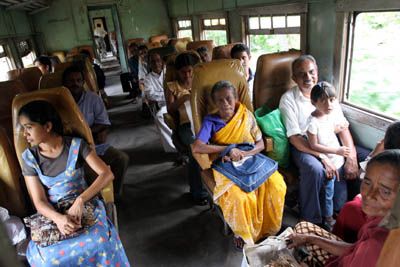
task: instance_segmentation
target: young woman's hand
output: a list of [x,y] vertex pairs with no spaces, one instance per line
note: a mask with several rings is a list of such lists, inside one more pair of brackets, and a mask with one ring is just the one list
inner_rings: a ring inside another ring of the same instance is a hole
[[350,152],[351,152],[350,148],[346,146],[342,146],[337,149],[335,154],[340,155],[346,157],[350,156]]
[[321,160],[324,166],[326,174],[326,178],[329,179],[333,179],[336,175],[336,177],[339,181],[339,175],[338,171],[333,163],[328,159],[330,158],[325,158]]
[[83,201],[81,197],[77,197],[79,198],[76,198],[72,206],[68,209],[67,214],[76,224],[81,225],[81,220],[83,212],[84,206],[84,205]]
[[60,214],[60,215],[54,222],[56,223],[57,227],[62,234],[67,235],[71,234],[78,230],[80,227],[81,229],[81,225],[76,223],[69,215]]

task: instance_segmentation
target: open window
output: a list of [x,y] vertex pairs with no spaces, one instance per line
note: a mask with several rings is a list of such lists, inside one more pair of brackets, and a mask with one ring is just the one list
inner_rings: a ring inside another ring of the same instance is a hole
[[176,20],[176,24],[177,34],[176,34],[178,38],[191,37],[189,38],[193,39],[192,24],[192,23],[191,19],[187,18],[189,19],[180,19]]
[[349,13],[349,27],[347,33],[347,48],[345,60],[345,66],[342,72],[344,77],[343,81],[343,102],[350,105],[371,113],[377,114],[384,117],[400,119],[400,87],[398,79],[400,72],[400,54],[398,50],[400,43],[400,10],[398,11],[387,11],[355,12]]
[[4,44],[0,44],[0,81],[4,81],[8,80],[7,72],[13,69],[13,65],[11,59],[8,55],[7,50],[8,50],[6,45]]
[[34,65],[33,63],[36,57],[36,54],[33,48],[32,41],[29,39],[22,39],[24,40],[20,40],[16,43],[19,55],[23,64],[23,66],[24,68],[29,67]]
[[202,28],[201,36],[201,40],[213,40],[216,46],[224,45],[228,43],[228,42],[227,19],[225,17],[221,16],[212,16],[208,17],[203,17],[201,20],[201,30]]
[[305,35],[306,13],[307,9],[306,6],[300,4],[298,5],[292,5],[288,6],[284,5],[265,6],[255,9],[254,8],[241,11],[244,28],[244,34],[245,40],[250,50],[252,56],[251,61],[251,67],[255,70],[258,57],[263,54],[272,53],[283,51],[287,51],[290,49],[304,50],[305,44]]

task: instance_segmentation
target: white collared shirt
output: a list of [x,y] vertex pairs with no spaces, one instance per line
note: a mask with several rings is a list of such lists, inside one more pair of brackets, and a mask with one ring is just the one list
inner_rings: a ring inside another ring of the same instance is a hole
[[[311,114],[315,109],[311,102],[311,99],[304,96],[297,85],[295,87],[286,92],[281,98],[279,106],[286,129],[287,138],[288,137],[299,134],[302,135],[306,135],[306,132],[308,119]],[[333,120],[339,124],[348,125],[348,123],[344,116],[339,103],[335,100],[334,109],[330,115],[333,119]]]
[[159,105],[160,107],[165,105],[166,102],[164,92],[163,84],[165,71],[163,70],[160,75],[154,72],[151,72],[146,75],[144,82],[144,91],[146,98],[152,101],[156,101]]

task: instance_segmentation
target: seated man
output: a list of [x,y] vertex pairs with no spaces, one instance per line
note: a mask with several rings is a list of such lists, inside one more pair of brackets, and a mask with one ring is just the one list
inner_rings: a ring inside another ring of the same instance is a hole
[[253,91],[254,75],[250,67],[250,62],[251,56],[249,48],[244,44],[240,43],[233,46],[230,53],[231,54],[231,58],[240,60],[243,67],[245,71],[246,77],[247,83],[248,81],[250,99],[252,102],[253,96]]
[[106,143],[107,133],[107,129],[111,124],[106,110],[101,98],[91,91],[85,91],[83,87],[84,81],[82,69],[74,65],[65,70],[63,74],[63,86],[67,87],[70,91],[85,118],[86,121],[91,129],[96,148],[97,155],[108,165],[109,165],[115,177],[114,182],[114,191],[117,196],[121,196],[124,177],[129,163],[129,156],[125,153],[118,150]]
[[130,75],[129,78],[132,84],[132,89],[129,93],[130,97],[134,99],[141,93],[139,89],[139,80],[138,76],[139,72],[139,56],[138,45],[135,43],[131,43],[128,48],[131,56],[129,57],[128,62],[129,71]]
[[148,73],[148,49],[146,45],[140,45],[138,48],[138,70],[137,77],[139,82],[144,80],[145,77]]
[[42,56],[37,57],[34,61],[34,65],[39,68],[39,69],[42,73],[42,75],[52,72],[52,64],[50,58],[47,56],[42,55]]
[[167,111],[163,85],[165,74],[164,62],[161,58],[160,54],[154,52],[149,55],[150,71],[146,76],[144,82],[144,92],[146,100],[148,101],[155,121],[156,126],[160,134],[161,139],[163,147],[165,152],[177,152],[171,138],[172,134],[172,130],[168,127],[164,121],[164,115]]
[[196,50],[200,56],[203,63],[204,62],[210,62],[211,60],[211,56],[209,52],[208,51],[207,47],[203,46],[200,47]]
[[[305,131],[308,117],[315,109],[311,102],[310,97],[311,90],[318,81],[318,69],[315,59],[309,55],[302,55],[292,63],[292,78],[298,85],[287,92],[281,98],[279,107],[287,130],[287,136],[291,144],[291,154],[294,161],[299,170],[300,176],[299,195],[300,213],[301,219],[317,224],[323,224],[322,212],[324,208],[324,182],[326,178],[331,178],[335,175],[336,169],[330,160],[323,154],[311,149],[305,137]],[[341,144],[350,148],[350,155],[345,158],[343,182],[338,182],[335,185],[335,194],[347,194],[347,186],[344,179],[351,180],[357,178],[358,173],[357,154],[350,131],[347,127],[339,133],[339,137]],[[339,104],[336,102],[332,115],[335,121],[346,121]]]

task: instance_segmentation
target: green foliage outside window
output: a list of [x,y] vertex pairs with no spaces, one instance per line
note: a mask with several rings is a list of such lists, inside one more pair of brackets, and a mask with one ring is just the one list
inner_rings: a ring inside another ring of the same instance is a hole
[[400,53],[397,52],[400,45],[400,12],[375,12],[373,13],[362,13],[357,16],[354,33],[354,43],[350,73],[349,87],[347,101],[353,104],[396,118],[400,118],[400,86],[398,81],[398,77],[400,73]]
[[205,30],[204,33],[205,40],[213,40],[215,45],[215,46],[226,45],[227,43],[227,35],[225,30]]

